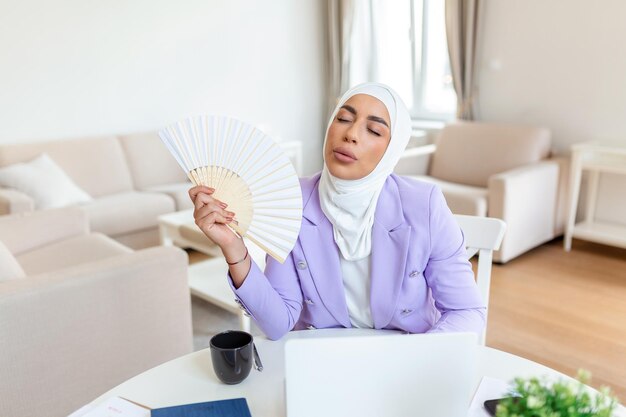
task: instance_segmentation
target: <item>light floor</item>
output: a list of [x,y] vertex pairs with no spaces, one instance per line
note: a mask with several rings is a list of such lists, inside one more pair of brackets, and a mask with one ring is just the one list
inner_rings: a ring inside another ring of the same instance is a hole
[[[493,266],[487,345],[536,361],[573,377],[580,367],[592,372],[591,386],[609,385],[622,401],[626,401],[626,250],[575,240],[571,253],[563,252],[561,238],[533,250],[507,264]],[[238,319],[233,315],[194,297],[192,303],[195,349],[207,347],[210,336],[224,330],[238,328]],[[204,256],[190,251],[191,263]],[[260,331],[253,325],[252,335],[261,335]]]
[[572,376],[581,368],[592,372],[591,386],[597,387],[604,385],[610,386],[624,404],[626,400],[626,250],[582,241],[574,241],[573,250],[568,253],[563,250],[562,239],[557,239],[530,252],[504,265],[494,265],[492,271],[492,282],[487,339],[487,345],[533,360]]

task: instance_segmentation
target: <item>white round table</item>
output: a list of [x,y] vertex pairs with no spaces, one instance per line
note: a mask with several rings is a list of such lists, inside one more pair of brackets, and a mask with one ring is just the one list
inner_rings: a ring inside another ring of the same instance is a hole
[[[225,385],[218,380],[213,371],[209,349],[198,351],[165,363],[128,380],[97,398],[92,405],[114,396],[119,396],[152,408],[158,408],[176,405],[243,397],[247,399],[253,417],[285,417],[284,378],[284,344],[286,340],[298,338],[370,335],[374,332],[387,333],[378,331],[349,329],[323,329],[291,332],[278,341],[256,338],[255,342],[264,367],[263,373],[252,370],[249,377],[238,385]],[[544,376],[571,380],[573,379],[554,370],[526,359],[488,347],[478,348],[478,363],[474,386],[478,386],[483,375],[509,381],[516,377]],[[625,408],[620,406],[615,416],[626,416]]]

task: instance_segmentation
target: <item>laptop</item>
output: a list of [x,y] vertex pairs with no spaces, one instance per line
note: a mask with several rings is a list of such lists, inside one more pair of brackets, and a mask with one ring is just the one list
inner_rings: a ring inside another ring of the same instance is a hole
[[472,333],[416,334],[389,333],[352,336],[348,330],[347,336],[297,339],[288,340],[285,345],[286,417],[344,417],[348,416],[371,417],[465,417],[476,384],[477,336]]

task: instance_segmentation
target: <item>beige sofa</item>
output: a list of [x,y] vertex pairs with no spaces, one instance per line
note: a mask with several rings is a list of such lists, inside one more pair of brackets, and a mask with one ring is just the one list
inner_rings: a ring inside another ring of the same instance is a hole
[[[88,193],[95,200],[80,205],[87,213],[91,230],[111,237],[127,246],[137,249],[158,245],[157,215],[192,207],[187,192],[191,184],[155,133],[52,141],[36,143],[0,145],[0,167],[30,160],[46,152],[79,187]],[[0,188],[0,215],[32,211],[34,207],[33,201],[29,196],[12,189]]]
[[0,278],[6,277],[7,257],[13,255],[24,275],[0,283],[0,416],[23,417],[54,417],[67,415],[128,378],[169,360],[192,351],[192,335],[190,301],[187,280],[187,257],[183,250],[171,247],[157,247],[134,252],[102,234],[89,232],[86,213],[78,208],[64,208],[0,217],[0,249],[11,253],[1,253]]
[[395,172],[439,185],[452,211],[456,214],[496,217],[507,222],[507,230],[500,250],[494,253],[494,261],[504,263],[541,244],[563,233],[567,174],[567,158],[551,158],[551,138],[549,130],[530,126],[476,122],[460,122],[446,125],[438,135],[434,144],[419,148],[407,149]]

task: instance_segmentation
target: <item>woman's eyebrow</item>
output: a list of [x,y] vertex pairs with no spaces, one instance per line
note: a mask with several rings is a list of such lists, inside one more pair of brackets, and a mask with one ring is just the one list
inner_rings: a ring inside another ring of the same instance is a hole
[[389,128],[389,126],[385,120],[384,119],[377,116],[375,116],[371,115],[367,117],[367,119],[373,121],[383,124]]
[[[373,121],[383,124],[389,128],[389,125],[383,118],[376,116],[371,115],[367,117],[367,119]],[[356,116],[357,112],[352,106],[346,104],[341,107],[341,108],[346,110]]]
[[343,105],[341,108],[346,110],[355,115],[358,113],[356,111],[352,106],[348,105]]

